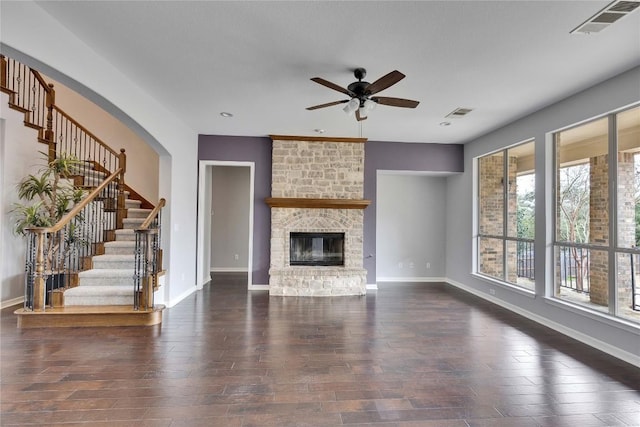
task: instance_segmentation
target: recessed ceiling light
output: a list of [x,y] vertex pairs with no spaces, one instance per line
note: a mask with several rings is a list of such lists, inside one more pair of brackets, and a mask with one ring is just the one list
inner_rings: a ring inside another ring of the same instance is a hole
[[220,116],[227,118],[229,118],[233,117],[233,114],[228,112],[222,112],[221,111]]
[[445,121],[444,122],[440,122],[439,125],[442,126],[450,126],[451,124],[451,122]]
[[317,128],[313,130],[317,133],[320,133],[321,134],[325,132],[325,130],[320,128]]

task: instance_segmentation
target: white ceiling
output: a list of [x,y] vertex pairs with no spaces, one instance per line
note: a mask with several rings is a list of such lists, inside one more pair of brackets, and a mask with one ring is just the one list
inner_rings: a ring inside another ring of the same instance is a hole
[[[94,1],[78,2],[42,1],[39,5],[194,129],[201,134],[264,136],[271,134],[314,135],[314,129],[325,129],[325,136],[367,137],[371,140],[449,143],[464,143],[538,109],[640,64],[640,11],[636,11],[596,35],[570,35],[570,31],[609,3],[609,1],[368,1],[294,1],[275,2],[203,1],[193,2],[175,1]],[[378,95],[415,99],[422,103],[414,110],[379,105],[361,125],[341,111],[341,105],[308,112],[304,107],[347,98],[340,93],[308,80],[312,77],[320,77],[345,87],[354,80],[352,69],[364,66],[370,82],[395,69],[407,74],[405,79]],[[474,108],[466,118],[451,119],[452,126],[439,126],[449,112],[458,107]],[[233,118],[220,117],[222,110],[235,114]]]

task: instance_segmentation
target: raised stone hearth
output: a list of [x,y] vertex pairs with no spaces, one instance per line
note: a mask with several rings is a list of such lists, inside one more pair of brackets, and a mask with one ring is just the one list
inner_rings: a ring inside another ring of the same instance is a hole
[[[272,136],[273,143],[272,160],[272,197],[266,200],[271,207],[271,253],[269,289],[270,295],[291,296],[325,296],[364,295],[366,291],[366,271],[363,267],[363,210],[369,203],[363,199],[364,169],[364,139],[343,139]],[[290,236],[291,232],[326,233],[344,233],[344,266],[324,266],[290,265]]]

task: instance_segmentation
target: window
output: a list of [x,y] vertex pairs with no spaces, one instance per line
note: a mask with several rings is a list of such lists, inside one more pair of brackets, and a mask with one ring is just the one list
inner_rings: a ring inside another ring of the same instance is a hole
[[554,266],[554,297],[596,310],[640,322],[640,300],[636,284],[639,278],[640,254],[637,247],[640,242],[640,230],[639,226],[640,212],[639,198],[640,194],[640,106],[559,132],[554,135],[555,147],[555,213]]
[[626,319],[640,322],[640,107],[636,107],[617,114],[615,120],[616,125],[617,153],[617,178],[616,213],[617,217],[616,254],[616,273],[615,287],[617,295],[617,315]]
[[535,289],[534,274],[534,252],[533,248],[534,230],[535,193],[534,142],[529,141],[501,151],[478,158],[478,206],[477,273],[517,286],[531,290]]

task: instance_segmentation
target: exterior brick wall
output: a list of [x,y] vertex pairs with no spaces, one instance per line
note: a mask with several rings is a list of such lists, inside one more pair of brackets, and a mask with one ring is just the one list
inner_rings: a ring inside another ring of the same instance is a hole
[[[609,240],[609,218],[608,211],[609,207],[608,178],[608,154],[590,158],[590,200],[589,237],[590,243],[601,245],[607,245]],[[608,306],[608,253],[604,251],[590,250],[589,282],[590,288],[589,293],[590,301],[595,304]]]
[[[502,153],[479,158],[480,183],[479,188],[479,208],[480,212],[479,225],[480,234],[498,236],[504,236],[504,157]],[[497,239],[481,238],[479,242],[479,270],[485,274],[501,279],[503,278],[503,240]],[[517,215],[517,190],[516,186],[517,164],[517,157],[510,157],[508,172],[508,225],[509,235],[516,237]],[[517,283],[517,245],[507,245],[507,255],[506,260],[507,274],[506,281],[513,283]]]
[[[618,238],[618,246],[629,248],[635,246],[635,175],[634,154],[630,153],[618,153],[618,204],[617,208],[618,222],[617,228]],[[617,257],[617,286],[619,302],[620,307],[632,307],[631,267],[631,257],[627,254],[619,254]]]

